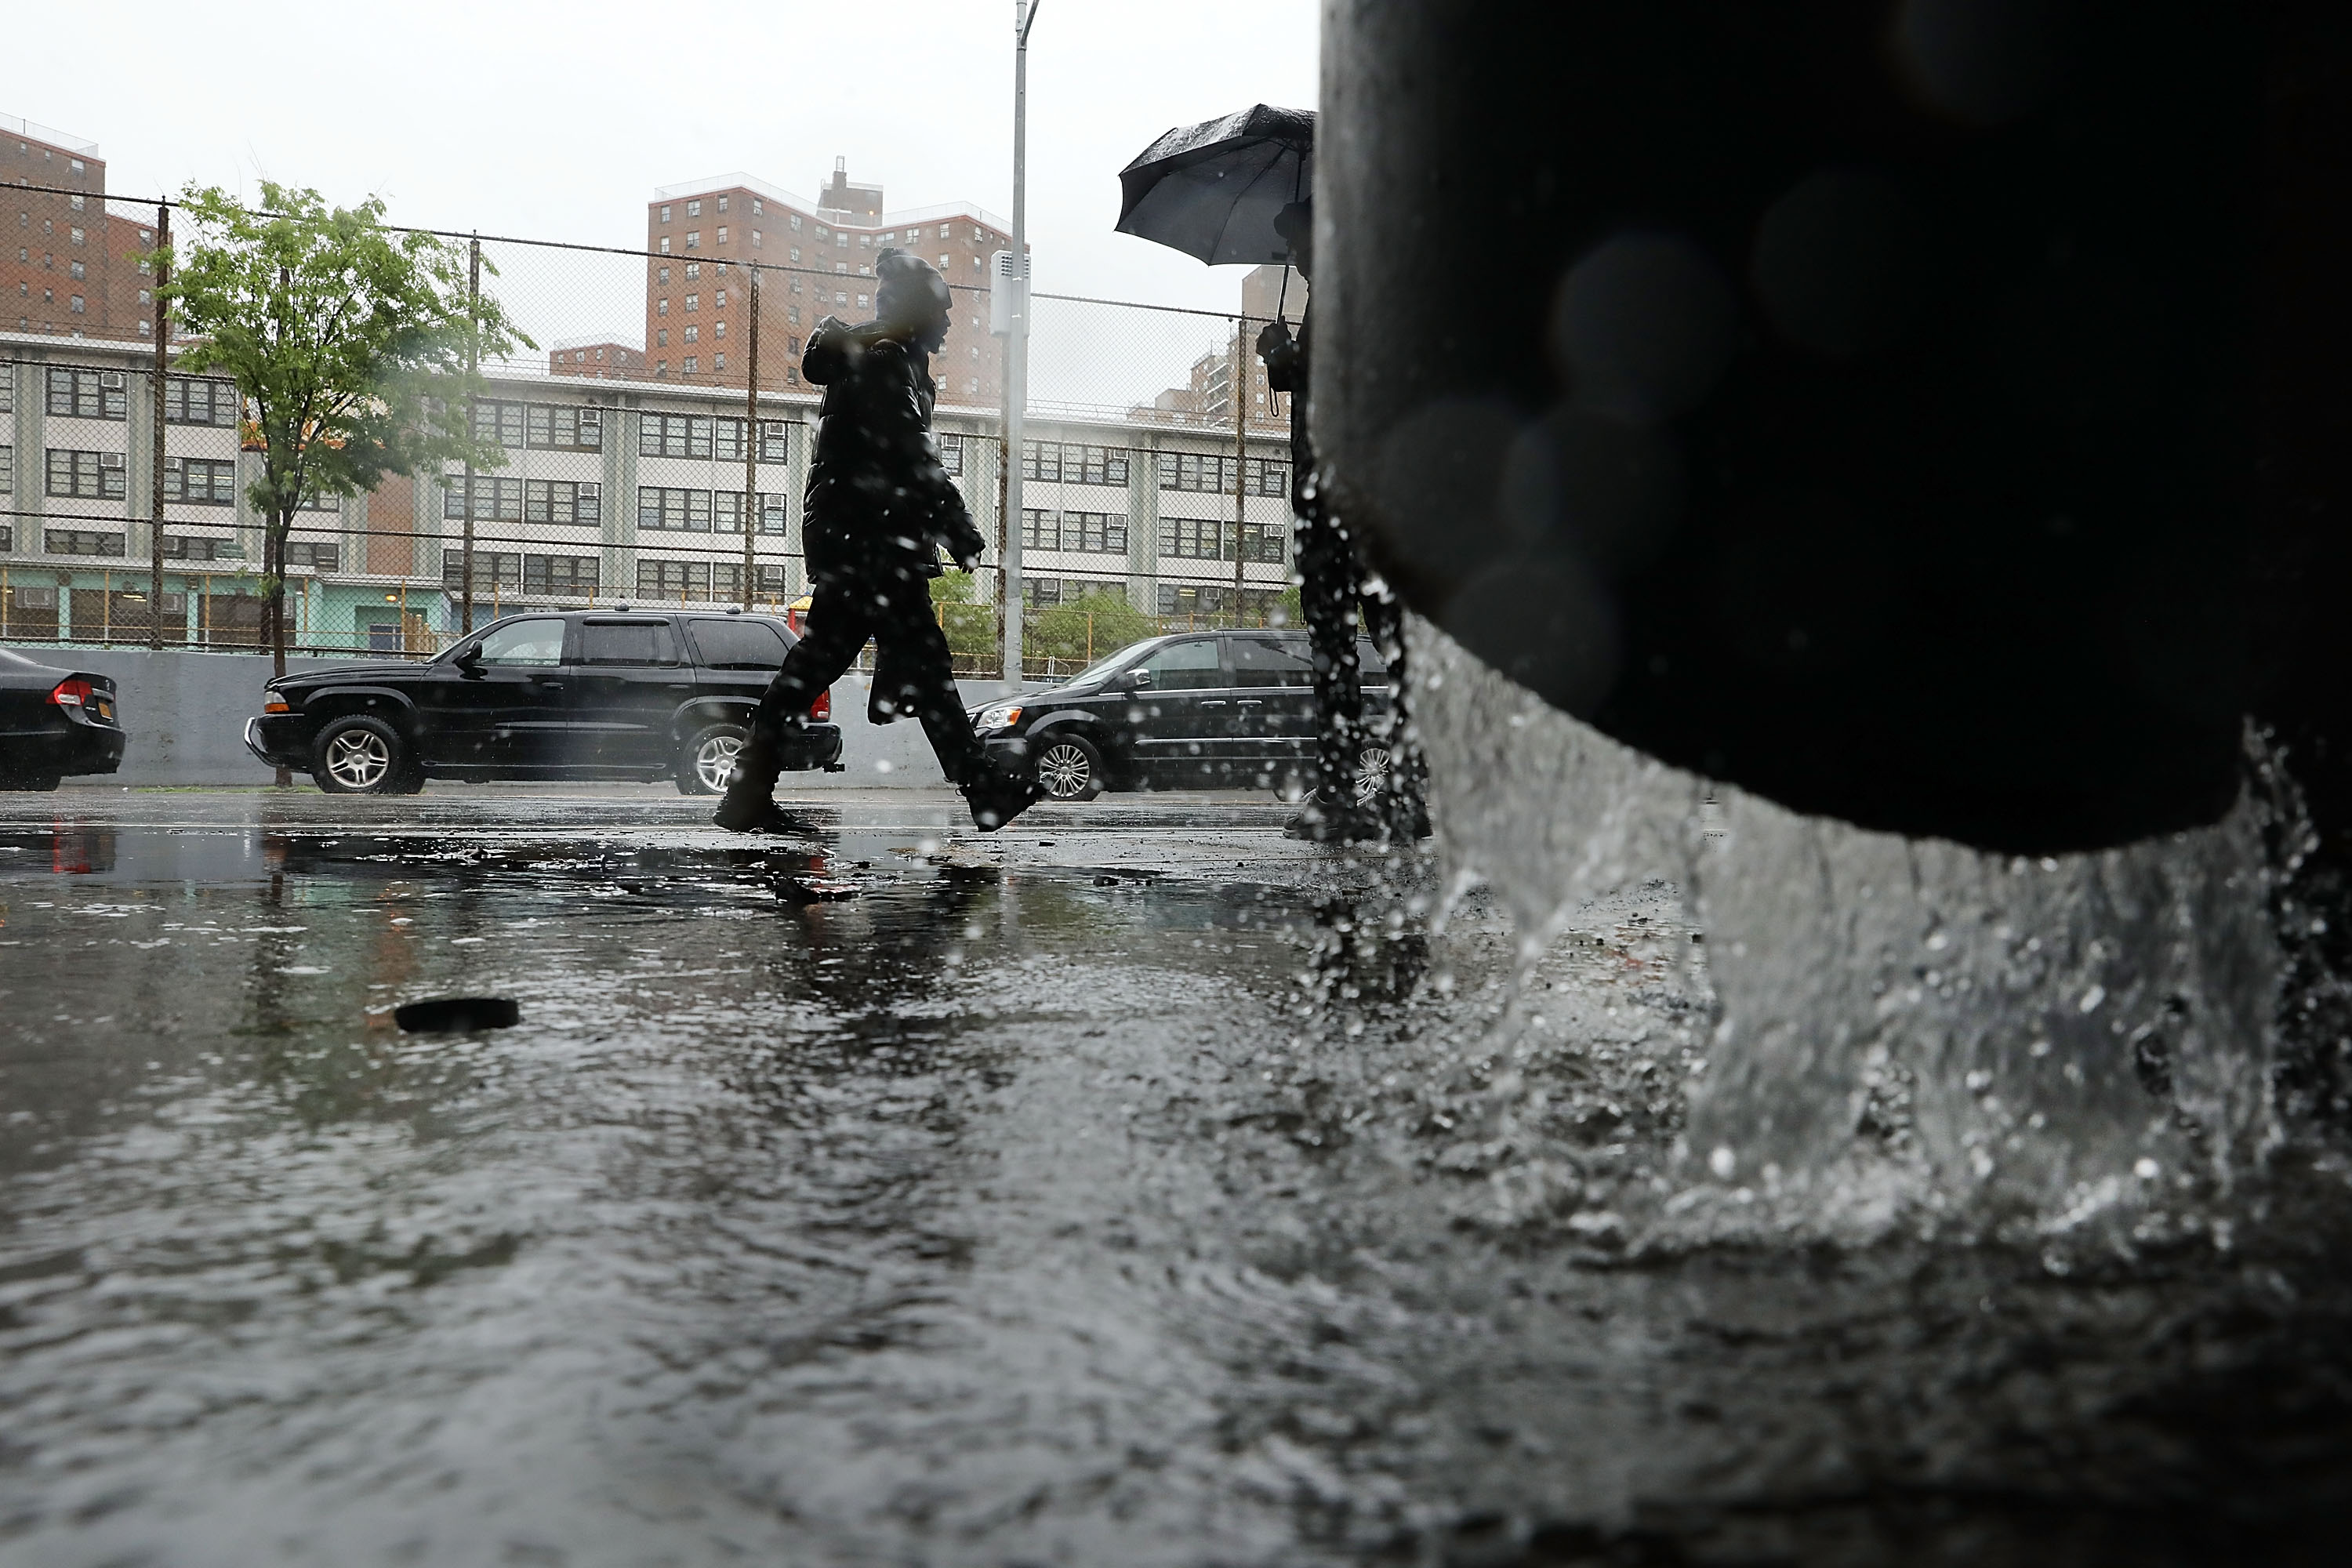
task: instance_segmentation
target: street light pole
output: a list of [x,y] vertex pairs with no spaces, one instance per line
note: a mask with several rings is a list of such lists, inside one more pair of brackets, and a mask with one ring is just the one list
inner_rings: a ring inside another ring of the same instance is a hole
[[[1028,281],[1025,234],[1025,97],[1027,38],[1042,0],[1015,0],[1016,49],[1011,273],[1012,306],[1005,342],[1004,389],[1004,544],[1002,591],[1003,597],[1003,678],[1010,690],[1018,691],[1024,676],[1023,642],[1024,600],[1022,557],[1024,416],[1025,413]],[[1001,278],[996,286],[1009,286]]]

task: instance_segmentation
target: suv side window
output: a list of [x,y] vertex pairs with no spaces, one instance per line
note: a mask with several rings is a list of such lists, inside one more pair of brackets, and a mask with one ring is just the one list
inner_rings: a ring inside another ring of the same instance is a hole
[[1313,671],[1310,646],[1305,638],[1264,635],[1237,635],[1231,639],[1236,687],[1307,687],[1312,684]]
[[700,618],[688,622],[688,631],[698,662],[709,668],[772,670],[779,668],[788,650],[781,634],[772,625],[760,620]]
[[1139,668],[1152,671],[1154,689],[1164,690],[1221,688],[1225,684],[1217,641],[1213,638],[1201,638],[1170,644],[1151,654]]
[[563,643],[564,621],[558,617],[532,617],[495,628],[485,635],[480,642],[481,664],[495,666],[527,667],[554,666],[560,663]]
[[627,621],[591,620],[582,623],[581,660],[583,664],[635,666],[673,664],[678,662],[668,622],[656,620]]
[[1373,641],[1369,637],[1360,637],[1357,647],[1360,682],[1385,683],[1390,679],[1389,671]]

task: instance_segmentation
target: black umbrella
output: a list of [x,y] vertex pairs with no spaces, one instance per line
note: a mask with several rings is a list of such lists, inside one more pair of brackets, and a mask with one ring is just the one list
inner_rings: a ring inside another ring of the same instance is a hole
[[1211,264],[1287,262],[1290,249],[1273,226],[1283,208],[1312,197],[1313,112],[1262,105],[1165,133],[1119,174],[1125,199],[1116,230],[1171,247]]

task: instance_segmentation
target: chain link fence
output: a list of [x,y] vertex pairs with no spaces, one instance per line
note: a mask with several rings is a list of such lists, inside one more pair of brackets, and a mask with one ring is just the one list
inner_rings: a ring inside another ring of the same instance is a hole
[[[530,346],[487,364],[469,417],[498,459],[388,479],[365,494],[312,500],[289,535],[286,575],[291,647],[300,652],[425,658],[499,616],[541,608],[739,606],[796,616],[809,587],[800,533],[818,397],[799,369],[806,337],[823,317],[870,318],[876,257],[889,244],[936,258],[952,289],[954,324],[933,364],[940,453],[992,546],[975,574],[947,574],[933,590],[961,674],[1001,675],[1005,546],[1020,540],[1026,674],[1059,676],[1166,628],[1281,623],[1291,607],[1287,400],[1269,391],[1254,347],[1263,321],[1220,313],[1045,294],[1033,297],[1020,516],[1009,517],[1002,339],[992,334],[985,227],[959,209],[835,228],[737,193],[698,199],[639,250],[430,230],[464,251]],[[46,187],[6,186],[5,214],[24,243],[17,299],[0,302],[0,641],[259,648],[263,631],[262,521],[247,492],[261,460],[235,385],[175,369],[148,255],[191,226],[173,207]]]

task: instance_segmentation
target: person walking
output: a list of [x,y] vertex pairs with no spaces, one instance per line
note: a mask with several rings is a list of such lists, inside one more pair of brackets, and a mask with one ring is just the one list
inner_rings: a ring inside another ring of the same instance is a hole
[[[1300,607],[1309,633],[1318,718],[1318,788],[1285,828],[1288,837],[1323,842],[1428,836],[1423,778],[1408,721],[1402,605],[1385,584],[1367,572],[1346,521],[1325,506],[1314,479],[1315,456],[1307,425],[1312,300],[1296,337],[1280,319],[1265,326],[1256,341],[1271,390],[1290,395],[1295,554],[1300,579]],[[1356,627],[1360,608],[1364,628],[1390,669],[1389,773],[1372,799],[1360,803],[1355,787],[1365,740]],[[1301,276],[1311,283],[1311,203],[1293,203],[1273,220]]]
[[871,714],[880,723],[910,710],[918,717],[948,779],[963,792],[979,829],[992,832],[1034,802],[1041,792],[1027,773],[991,764],[956,691],[949,649],[929,592],[943,546],[966,572],[976,566],[985,545],[960,493],[941,465],[929,427],[937,392],[928,364],[948,332],[952,296],[937,270],[909,252],[887,247],[876,261],[877,320],[851,325],[826,316],[811,333],[801,365],[807,382],[825,388],[803,509],[804,553],[814,587],[803,634],[763,695],[713,821],[721,827],[745,833],[787,826],[772,799],[785,727],[803,724],[810,704],[848,668],[870,638],[877,648]]

